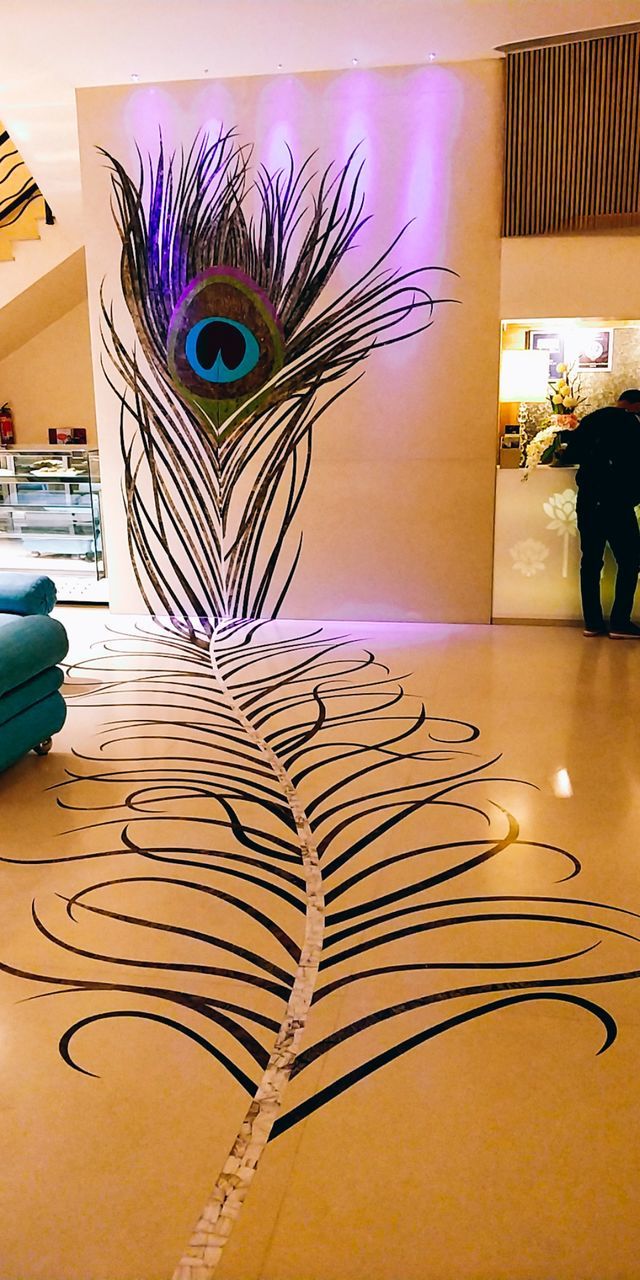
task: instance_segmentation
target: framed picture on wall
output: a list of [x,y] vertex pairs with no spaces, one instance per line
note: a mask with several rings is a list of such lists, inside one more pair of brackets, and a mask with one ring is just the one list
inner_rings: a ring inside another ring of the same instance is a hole
[[598,370],[609,371],[612,367],[613,341],[613,330],[609,329],[603,330],[589,329],[580,334],[580,340],[576,355],[579,370]]
[[83,428],[70,428],[62,429],[50,428],[48,431],[48,439],[50,444],[87,444],[87,431]]
[[549,377],[552,381],[558,378],[558,364],[563,363],[565,358],[565,349],[564,336],[561,332],[528,330],[527,335],[527,347],[532,350],[542,350],[549,353]]

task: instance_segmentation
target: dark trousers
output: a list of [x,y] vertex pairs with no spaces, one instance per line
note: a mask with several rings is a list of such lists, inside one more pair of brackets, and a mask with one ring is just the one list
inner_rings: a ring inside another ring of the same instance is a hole
[[600,588],[600,583],[606,545],[609,545],[617,563],[617,571],[614,600],[609,624],[615,629],[627,626],[630,620],[640,565],[640,533],[634,508],[628,504],[616,505],[579,492],[577,500],[577,520],[581,543],[581,561],[580,578],[582,605],[585,625],[589,630],[604,626]]

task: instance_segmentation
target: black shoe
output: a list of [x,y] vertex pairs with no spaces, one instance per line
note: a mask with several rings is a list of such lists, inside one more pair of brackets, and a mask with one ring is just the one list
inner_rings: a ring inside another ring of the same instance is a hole
[[585,627],[583,634],[586,637],[600,637],[607,636],[609,633],[603,623],[602,625],[593,628]]
[[623,626],[616,628],[612,627],[609,632],[610,638],[617,639],[640,639],[640,627],[633,622],[629,622]]

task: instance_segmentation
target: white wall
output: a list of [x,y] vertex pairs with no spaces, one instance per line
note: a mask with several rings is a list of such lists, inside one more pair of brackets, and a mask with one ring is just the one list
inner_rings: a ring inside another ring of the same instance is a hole
[[406,221],[414,219],[394,259],[401,269],[432,263],[456,269],[459,279],[435,273],[429,285],[436,296],[457,298],[461,304],[438,307],[432,329],[402,344],[373,354],[362,379],[317,426],[311,475],[299,519],[304,533],[303,552],[284,612],[291,617],[488,621],[490,609],[497,381],[500,248],[499,238],[501,65],[495,61],[453,66],[274,77],[85,90],[78,93],[93,354],[114,608],[125,611],[140,607],[128,560],[120,485],[121,467],[117,437],[117,403],[100,370],[98,291],[103,276],[123,334],[131,334],[119,287],[119,241],[109,212],[110,182],[98,145],[117,155],[131,172],[136,170],[135,142],[155,150],[159,123],[170,146],[186,145],[206,123],[237,125],[241,140],[255,143],[255,161],[281,162],[285,139],[299,158],[318,148],[318,169],[335,158],[341,161],[362,138],[368,211],[374,215],[341,269],[336,288],[349,282],[373,261]]

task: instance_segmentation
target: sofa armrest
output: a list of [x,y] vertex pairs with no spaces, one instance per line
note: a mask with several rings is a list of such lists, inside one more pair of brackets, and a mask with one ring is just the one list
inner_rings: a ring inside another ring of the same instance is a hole
[[66,631],[60,622],[52,618],[31,616],[27,618],[16,618],[0,627],[0,697],[12,691],[41,672],[57,665],[68,653],[68,640]]
[[1,572],[0,577],[0,612],[23,616],[32,615],[48,615],[56,604],[56,589],[51,579],[44,575],[36,575]]

